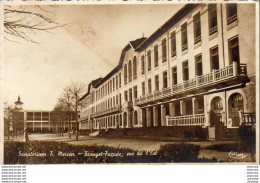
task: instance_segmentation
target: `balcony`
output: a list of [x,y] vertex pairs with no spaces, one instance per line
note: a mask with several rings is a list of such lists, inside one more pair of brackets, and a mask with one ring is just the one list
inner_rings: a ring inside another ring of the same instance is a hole
[[206,118],[204,114],[196,114],[194,115],[177,116],[173,117],[166,116],[166,125],[169,126],[203,126],[205,124],[206,120]]
[[93,117],[99,117],[105,115],[114,113],[122,111],[121,110],[121,105],[117,105],[117,106],[112,107],[104,110],[98,111],[93,114]]
[[166,62],[167,61],[167,57],[165,55],[162,59],[162,62]]
[[200,42],[201,42],[201,36],[199,36],[194,39],[194,44],[196,44]]
[[214,27],[209,30],[209,35],[213,35],[213,34],[218,32],[218,30],[217,26]]
[[171,87],[165,88],[161,90],[154,91],[154,93],[153,94],[149,94],[149,98],[148,96],[143,96],[138,99],[137,97],[135,100],[135,105],[141,105],[158,100],[169,97],[171,97],[174,95],[192,91],[197,90],[202,88],[211,87],[217,84],[231,81],[242,82],[236,79],[239,78],[247,78],[246,65],[244,64],[239,64],[239,65],[235,62],[233,62],[233,64],[221,69],[215,70],[207,74],[199,76],[196,76],[196,78],[189,80],[185,81],[182,83],[176,84]]
[[182,46],[182,51],[184,51],[188,49],[188,44],[186,44]]
[[131,101],[125,101],[127,102],[123,103],[123,108],[133,108],[133,102]]
[[243,113],[241,123],[242,121],[241,125],[247,126],[256,125],[256,114],[254,113]]
[[176,55],[176,51],[177,50],[173,51],[172,50],[171,57],[175,57]]
[[232,16],[227,19],[227,25],[229,25],[234,22],[237,21],[237,14],[236,14]]

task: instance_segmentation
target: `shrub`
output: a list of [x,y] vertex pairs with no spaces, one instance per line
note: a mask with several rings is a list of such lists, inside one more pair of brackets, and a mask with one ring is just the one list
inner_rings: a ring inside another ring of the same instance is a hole
[[200,147],[199,145],[187,144],[182,143],[180,144],[168,144],[160,147],[159,154],[159,161],[162,162],[194,162],[198,161],[198,158]]
[[[71,145],[63,142],[45,141],[32,141],[27,143],[21,142],[5,142],[4,151],[5,149],[5,164],[70,164],[74,164],[79,163],[83,164],[88,163],[157,163],[184,162],[194,162],[198,161],[199,147],[198,145],[184,144],[170,144],[161,146],[159,151],[155,152],[145,151],[137,151],[127,148],[123,148],[117,147],[117,148],[106,146],[98,146],[94,145],[90,146],[84,145]],[[100,155],[96,157],[90,156],[84,156],[85,151],[96,154],[105,153],[121,153],[122,156],[117,156],[113,157],[105,155]],[[36,156],[18,156],[20,151],[26,153],[42,153],[47,155],[42,157]],[[58,156],[59,151],[61,152],[75,154],[75,156]],[[51,151],[53,151],[54,156],[51,156]],[[128,153],[133,155],[127,156]]]
[[255,153],[256,145],[256,135],[255,131],[253,131],[251,126],[241,126],[238,131],[238,139],[241,144],[241,146],[245,148],[246,151],[252,154]]

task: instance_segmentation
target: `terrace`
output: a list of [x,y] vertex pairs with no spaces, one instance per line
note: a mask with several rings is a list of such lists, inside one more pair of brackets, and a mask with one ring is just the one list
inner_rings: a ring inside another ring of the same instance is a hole
[[181,94],[192,91],[204,88],[211,87],[215,85],[231,81],[239,77],[239,78],[243,77],[247,79],[246,64],[238,64],[237,62],[233,62],[233,64],[223,68],[217,70],[213,70],[213,71],[207,74],[199,76],[196,76],[195,78],[173,85],[170,87],[164,88],[161,90],[154,91],[154,92],[147,95],[145,95],[135,99],[134,103],[136,106],[140,106],[149,103],[179,94]]

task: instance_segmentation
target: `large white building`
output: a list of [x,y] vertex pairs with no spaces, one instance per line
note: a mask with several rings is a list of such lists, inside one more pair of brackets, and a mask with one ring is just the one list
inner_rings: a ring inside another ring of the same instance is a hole
[[[255,15],[256,9],[255,4],[235,4],[227,3],[223,4],[187,4],[148,38],[141,38],[130,42],[123,48],[118,65],[106,76],[93,81],[89,84],[88,91],[80,100],[84,104],[80,114],[80,129],[136,128],[141,127],[172,126],[188,126],[195,125],[204,127],[213,126],[216,119],[227,128],[235,128],[247,123],[255,122],[255,110],[256,60],[256,34]],[[211,116],[215,116],[214,121]]]

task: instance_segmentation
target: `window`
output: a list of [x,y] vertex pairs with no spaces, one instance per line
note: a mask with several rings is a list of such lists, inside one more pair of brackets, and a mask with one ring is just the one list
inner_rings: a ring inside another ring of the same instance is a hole
[[232,64],[232,62],[236,62],[240,63],[239,52],[239,42],[238,37],[234,37],[236,38],[231,38],[229,41],[229,51],[230,57],[229,55],[230,60],[229,58],[229,63]]
[[211,72],[213,69],[217,69],[215,70],[219,69],[219,60],[218,51],[218,47],[217,46],[213,48],[212,47],[210,51],[211,65]]
[[215,114],[220,114],[222,112],[223,108],[223,106],[222,101],[220,97],[214,97],[211,102],[211,110],[213,110]]
[[184,51],[188,49],[188,45],[187,34],[187,23],[184,23],[181,27],[181,31],[182,45],[182,51]]
[[201,40],[201,28],[200,17],[200,13],[196,14],[193,18],[194,28],[194,44],[196,44],[200,42]]
[[145,96],[145,82],[142,82],[142,95]]
[[175,31],[171,33],[171,55],[172,57],[176,56],[176,36]]
[[172,68],[172,84],[175,85],[177,84],[177,66],[176,66]]
[[150,49],[147,53],[147,57],[148,67],[148,71],[152,70],[151,69],[151,53]]
[[218,32],[217,23],[217,13],[216,4],[209,4],[208,7],[209,23],[209,35],[211,35],[217,32]]
[[120,104],[119,103],[118,99],[118,95],[116,95],[116,105]]
[[118,89],[118,75],[116,75],[116,89]]
[[236,21],[237,21],[237,4],[235,3],[233,4],[227,4],[227,25],[228,25]]
[[121,92],[119,95],[119,104],[121,105],[122,104],[121,97]]
[[113,97],[113,106],[115,106],[115,97]]
[[125,96],[125,101],[128,101],[128,95],[127,91],[124,92]]
[[156,75],[155,78],[155,91],[158,91],[159,89],[159,75]]
[[152,93],[151,79],[152,78],[148,79],[148,93]]
[[110,93],[112,93],[112,80],[110,80],[110,87],[111,85],[110,89]]
[[132,64],[131,59],[128,64],[128,72],[129,82],[133,81],[132,80]]
[[154,48],[154,66],[157,67],[158,65],[158,45],[155,45]]
[[134,98],[137,98],[138,94],[137,96],[138,93],[137,92],[137,86],[134,86]]
[[141,56],[141,60],[142,68],[141,66],[142,70],[142,74],[146,73],[145,72],[145,66],[144,55]]
[[183,80],[185,81],[189,80],[189,74],[188,61],[184,61],[183,64]]
[[165,62],[167,59],[167,53],[166,42],[166,38],[162,40],[162,62]]
[[134,56],[133,61],[133,79],[136,79],[137,77],[137,63],[136,56]]
[[115,78],[113,78],[113,92],[115,89]]
[[27,120],[33,120],[33,112],[27,112]]
[[125,64],[124,67],[124,83],[127,84],[127,64]]
[[129,91],[129,101],[133,102],[132,101],[132,88],[130,88]]
[[163,88],[167,88],[167,71],[164,71],[163,74]]
[[121,73],[119,73],[119,89],[121,86]]
[[201,76],[203,74],[202,65],[202,55],[200,54],[196,56],[195,57],[195,66],[196,74],[197,76]]

